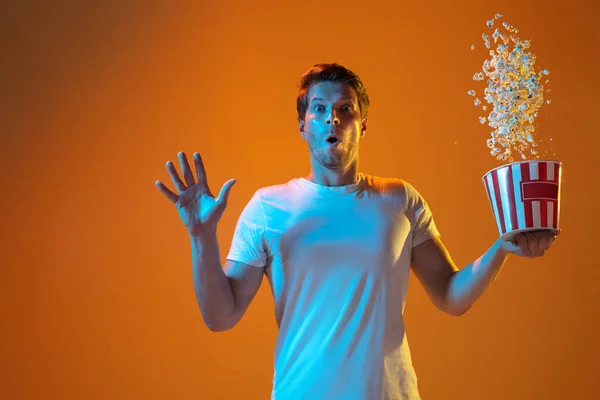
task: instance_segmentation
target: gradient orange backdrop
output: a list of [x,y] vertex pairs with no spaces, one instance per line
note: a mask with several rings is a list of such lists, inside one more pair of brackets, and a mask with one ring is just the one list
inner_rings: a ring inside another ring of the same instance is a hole
[[368,133],[361,145],[360,170],[376,175],[403,178],[416,186],[429,202],[447,247],[460,268],[481,255],[498,236],[480,176],[500,163],[490,156],[485,142],[491,129],[478,123],[479,113],[466,93],[471,88],[482,90],[472,79],[486,56],[481,39],[486,20],[500,12],[530,40],[540,68],[549,68],[552,104],[541,109],[537,128],[550,157],[563,162],[561,236],[546,256],[534,260],[511,257],[497,280],[470,312],[458,318],[437,311],[412,274],[406,311],[407,331],[423,399],[597,399],[600,395],[598,224],[598,168],[599,8],[595,1],[520,1],[337,2],[213,1],[191,3],[173,2],[13,1],[0,4],[0,107],[2,199],[1,398],[10,399],[269,399],[276,328],[272,299],[266,280],[240,324],[228,333],[211,333],[203,324],[193,291],[189,241],[175,209],[153,185],[158,178],[172,186],[164,165],[181,150],[202,153],[213,192],[232,176],[237,180],[219,230],[221,253],[225,258],[237,218],[256,189],[309,173],[308,151],[296,128],[295,99],[299,76],[314,63],[339,62],[360,74],[372,98]]

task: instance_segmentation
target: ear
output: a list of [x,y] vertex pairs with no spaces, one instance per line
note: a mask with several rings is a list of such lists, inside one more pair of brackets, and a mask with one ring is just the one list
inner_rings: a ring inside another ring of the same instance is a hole
[[303,139],[305,139],[305,133],[304,129],[305,125],[305,121],[303,120],[299,120],[299,130]]
[[365,117],[362,122],[361,125],[361,132],[360,136],[363,137],[364,137],[367,131],[367,127],[368,117]]

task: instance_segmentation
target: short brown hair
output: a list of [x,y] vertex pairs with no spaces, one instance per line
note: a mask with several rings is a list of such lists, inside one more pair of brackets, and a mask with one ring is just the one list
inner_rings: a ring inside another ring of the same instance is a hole
[[349,84],[356,90],[361,116],[364,120],[368,113],[369,99],[367,91],[358,75],[346,68],[336,63],[328,64],[316,64],[303,74],[300,81],[300,88],[297,100],[298,121],[303,121],[308,105],[308,92],[312,86],[318,83],[326,81],[345,83]]

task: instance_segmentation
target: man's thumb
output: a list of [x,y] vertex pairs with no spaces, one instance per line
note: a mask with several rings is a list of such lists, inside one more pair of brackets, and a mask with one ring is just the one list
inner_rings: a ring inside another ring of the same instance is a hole
[[231,179],[225,183],[221,189],[217,199],[218,203],[226,205],[228,200],[229,195],[232,187],[236,182],[236,180],[235,179]]

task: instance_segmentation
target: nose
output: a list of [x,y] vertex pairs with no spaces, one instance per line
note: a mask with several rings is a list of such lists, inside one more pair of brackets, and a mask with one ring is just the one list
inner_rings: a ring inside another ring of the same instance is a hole
[[330,125],[328,124],[338,125],[340,124],[340,120],[338,119],[334,109],[333,108],[327,117],[326,124]]

